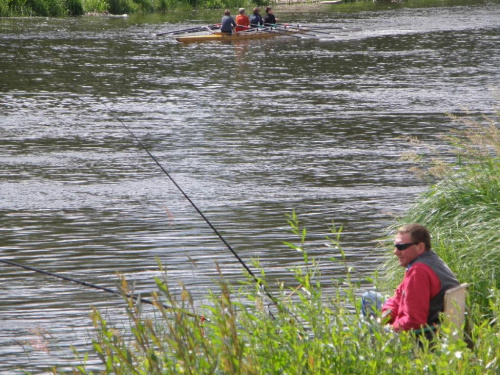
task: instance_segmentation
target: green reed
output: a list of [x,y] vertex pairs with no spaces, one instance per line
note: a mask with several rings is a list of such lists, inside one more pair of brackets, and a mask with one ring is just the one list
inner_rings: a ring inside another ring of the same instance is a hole
[[[471,303],[479,305],[483,313],[487,313],[490,309],[488,301],[492,291],[500,288],[500,206],[500,130],[499,113],[491,117],[449,116],[458,126],[456,130],[443,137],[451,145],[456,156],[456,162],[451,163],[421,161],[424,171],[438,179],[419,199],[416,203],[397,224],[417,222],[427,226],[433,235],[433,248],[448,264],[456,274],[460,281],[471,283],[470,292]],[[392,280],[393,285],[400,276],[394,265],[388,275]]]
[[[131,299],[126,299],[130,328],[119,328],[95,308],[91,314],[96,332],[93,342],[94,351],[100,358],[107,374],[165,374],[170,373],[193,374],[337,374],[494,374],[500,372],[500,327],[491,320],[500,318],[500,292],[494,288],[485,300],[491,306],[490,319],[483,319],[478,305],[471,305],[466,340],[453,338],[454,327],[443,323],[439,335],[431,342],[410,332],[394,333],[386,328],[380,318],[366,321],[360,315],[359,286],[349,275],[356,270],[348,264],[340,244],[341,228],[333,226],[328,242],[332,255],[344,264],[347,274],[345,279],[335,281],[334,292],[327,293],[322,289],[320,265],[307,254],[307,231],[299,225],[297,215],[291,214],[289,222],[297,239],[286,244],[302,255],[303,264],[293,269],[294,281],[289,284],[279,283],[272,288],[275,298],[275,305],[262,292],[262,287],[271,288],[262,269],[257,284],[250,278],[236,289],[220,276],[218,290],[210,293],[208,303],[200,308],[196,306],[189,291],[183,288],[180,294],[174,295],[169,288],[166,279],[156,279],[158,292],[153,296],[155,301],[154,312],[144,313],[141,305]],[[89,373],[83,357],[82,364],[74,368],[75,373]],[[131,292],[126,280],[122,279],[121,289]],[[164,308],[163,303],[169,304],[173,309]]]

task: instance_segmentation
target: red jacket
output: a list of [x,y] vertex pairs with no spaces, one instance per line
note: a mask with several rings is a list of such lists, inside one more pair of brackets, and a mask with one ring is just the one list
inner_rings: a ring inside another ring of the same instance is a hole
[[242,14],[238,14],[235,19],[237,26],[236,25],[235,31],[241,31],[246,30],[248,29],[250,24],[248,15]]
[[428,266],[422,263],[416,263],[408,269],[402,282],[396,290],[395,295],[387,300],[382,309],[383,313],[390,310],[390,323],[396,331],[418,329],[426,325],[429,314],[430,300],[440,292],[441,287],[441,283],[435,272]]

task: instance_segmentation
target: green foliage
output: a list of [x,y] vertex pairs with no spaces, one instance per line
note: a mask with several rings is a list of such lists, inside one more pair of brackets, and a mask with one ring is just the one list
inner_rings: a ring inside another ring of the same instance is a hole
[[[500,122],[498,112],[494,118],[483,117],[473,118],[469,116],[450,116],[459,126],[452,134],[444,137],[452,146],[458,161],[446,168],[440,168],[440,181],[430,187],[401,220],[400,224],[415,222],[428,226],[433,236],[433,248],[447,263],[461,281],[471,283],[470,294],[472,303],[480,306],[483,313],[489,314],[491,309],[488,302],[492,290],[500,289],[500,233],[498,229],[500,225]],[[392,271],[388,274],[394,285],[399,276],[393,264]],[[432,161],[426,171],[433,174],[436,162]],[[425,171],[425,159],[422,163]]]
[[25,5],[32,10],[35,15],[44,16],[59,16],[64,15],[64,10],[62,2],[55,0],[27,0]]
[[10,11],[9,5],[7,0],[0,0],[0,17],[6,17],[10,16],[11,12]]
[[132,0],[108,0],[108,9],[110,13],[115,14],[121,14],[130,13],[134,11],[138,8],[137,4]]
[[0,0],[0,17],[11,16],[35,16],[58,17],[69,15],[82,15],[84,12],[82,2],[82,0]]
[[171,9],[178,9],[191,10],[197,8],[211,9],[238,8],[243,4],[237,0],[0,0],[0,16],[43,16],[56,17],[68,15],[75,16],[82,15],[85,13],[98,13],[125,14],[140,12],[146,13],[155,12],[165,12]]
[[[431,342],[410,332],[394,333],[381,324],[380,318],[366,321],[358,314],[358,284],[351,283],[349,277],[338,283],[336,292],[327,296],[321,288],[319,266],[315,260],[308,257],[306,249],[307,231],[301,226],[294,212],[288,219],[297,240],[286,244],[304,256],[304,264],[292,270],[295,276],[293,285],[279,284],[271,301],[262,290],[268,287],[263,270],[257,284],[250,278],[237,291],[220,276],[219,291],[210,293],[210,303],[202,308],[196,308],[188,290],[184,289],[179,297],[173,296],[165,280],[156,279],[158,291],[154,296],[155,313],[143,314],[141,305],[127,297],[127,312],[130,323],[130,330],[117,329],[100,312],[94,309],[92,315],[96,333],[93,346],[107,374],[157,374],[174,373],[197,374],[406,374],[494,374],[500,372],[500,326],[483,321],[478,309],[473,306],[469,316],[470,334],[474,344],[470,347],[464,340],[452,338],[455,327],[443,324],[439,335]],[[339,251],[335,258],[345,263],[339,241],[342,229],[333,226],[329,239],[330,247]],[[488,298],[493,318],[500,318],[500,292],[494,289]],[[87,373],[84,359],[73,371],[80,373]],[[122,291],[130,293],[127,283],[122,279]],[[346,263],[345,267],[348,277],[352,270]],[[164,302],[172,307],[166,308]]]
[[160,12],[164,12],[175,7],[175,5],[174,7],[175,1],[173,0],[154,0],[153,4],[153,8],[157,11]]
[[253,0],[253,2],[254,2],[256,6],[260,7],[261,6],[266,6],[270,4],[270,1],[268,0]]
[[66,0],[66,9],[68,10],[68,14],[72,16],[84,15],[84,10],[83,5],[81,0]]
[[109,7],[107,0],[83,0],[83,8],[85,12],[98,13],[103,13],[107,11]]
[[148,0],[134,0],[134,2],[136,5],[138,10],[144,13],[149,13],[154,11],[155,9],[154,5],[154,1]]

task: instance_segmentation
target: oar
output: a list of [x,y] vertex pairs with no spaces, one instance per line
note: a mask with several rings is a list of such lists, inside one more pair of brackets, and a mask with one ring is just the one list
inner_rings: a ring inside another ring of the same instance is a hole
[[186,29],[171,31],[169,32],[157,33],[156,36],[173,35],[185,33],[195,32],[202,31],[206,28],[204,27],[199,27],[195,28]]
[[278,31],[289,32],[300,31],[300,34],[308,34],[308,33],[312,35],[317,34],[326,34],[331,35],[331,33],[318,31],[314,30],[310,30],[309,28],[301,28],[293,26],[287,27],[289,26],[280,26],[276,25],[273,29],[273,30]]
[[[315,30],[310,30],[310,32],[309,33],[309,28],[302,28],[295,26],[287,24],[269,24],[272,30],[277,32],[280,31],[283,33],[291,33],[297,30],[299,30],[301,35],[318,36],[315,34],[322,34],[331,35],[331,33],[327,32],[323,32]],[[293,36],[300,38],[300,36],[296,35]]]
[[314,29],[305,28],[303,29],[298,29],[300,30],[304,30],[306,33],[309,32],[305,30],[311,30],[311,33],[316,34],[321,34],[332,35],[332,33],[331,32],[327,32],[321,31]]
[[203,26],[192,28],[184,29],[161,33],[156,34],[156,36],[170,35],[174,35],[188,33],[192,33],[197,32],[204,31],[208,28],[212,30],[220,27],[220,24],[215,24],[207,26]]
[[174,35],[184,33],[195,32],[199,31],[203,31],[205,27],[196,27],[198,28],[193,28],[178,30],[168,32],[158,33],[157,32],[156,36],[160,36],[169,35],[169,34]]
[[289,27],[304,28],[313,30],[332,29],[338,29],[342,30],[346,29],[344,27],[324,26],[313,26],[297,24],[296,25],[290,24],[276,24],[276,26],[281,27]]
[[302,39],[302,37],[301,36],[292,34],[292,31],[283,30],[279,30],[275,28],[259,26],[257,28],[249,29],[249,31],[251,31],[256,30],[260,32],[275,33],[277,34],[290,36]]
[[360,31],[363,29],[359,28],[348,28],[344,27],[324,26],[315,26],[301,25],[297,25],[298,27],[302,27],[307,28],[313,30],[336,30],[355,31]]
[[303,27],[308,29],[319,30],[339,30],[343,30],[346,28],[342,27],[330,27],[324,26],[326,27],[312,26],[302,25],[298,25],[298,27]]
[[[316,31],[312,32],[307,32],[309,31],[305,29],[293,28],[288,29],[284,28],[280,29],[280,27],[276,27],[278,28],[274,28],[270,31],[275,32],[284,35],[286,35],[298,38],[302,38],[301,35],[311,36],[314,37],[318,35],[315,35]],[[295,35],[295,34],[299,34],[300,35]],[[324,34],[328,34],[330,33],[326,33]]]

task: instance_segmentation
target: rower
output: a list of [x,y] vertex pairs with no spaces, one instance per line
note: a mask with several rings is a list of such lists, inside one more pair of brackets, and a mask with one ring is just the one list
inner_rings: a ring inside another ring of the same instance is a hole
[[226,34],[231,35],[233,31],[233,28],[237,26],[233,18],[231,17],[230,12],[228,9],[226,9],[222,18],[221,23],[221,32]]
[[261,27],[263,24],[264,23],[261,15],[260,14],[260,10],[257,6],[253,9],[253,13],[249,20],[250,22],[250,27],[254,28]]
[[275,26],[278,20],[273,13],[272,7],[268,6],[265,8],[266,15],[264,19],[264,25],[267,26]]
[[249,29],[250,23],[249,18],[245,13],[245,8],[241,8],[239,9],[239,13],[236,17],[235,20],[237,25],[235,29],[236,32],[247,30]]

